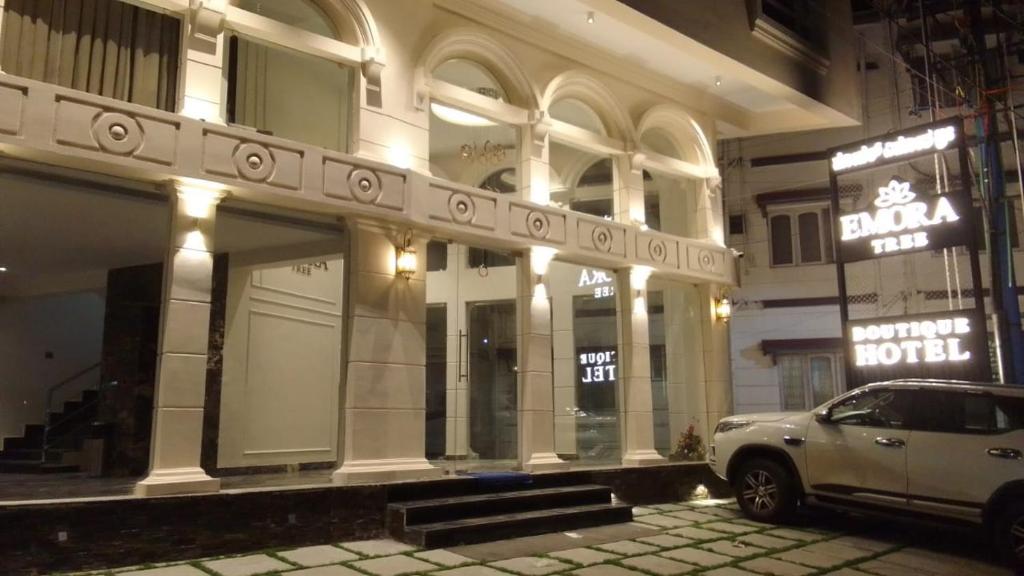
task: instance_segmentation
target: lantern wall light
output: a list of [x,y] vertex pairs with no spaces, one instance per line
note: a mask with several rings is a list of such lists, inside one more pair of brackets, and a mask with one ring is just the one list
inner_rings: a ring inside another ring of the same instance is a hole
[[416,251],[412,244],[412,232],[408,231],[404,238],[402,247],[396,247],[396,264],[395,268],[396,274],[408,280],[415,274],[418,266],[418,261]]

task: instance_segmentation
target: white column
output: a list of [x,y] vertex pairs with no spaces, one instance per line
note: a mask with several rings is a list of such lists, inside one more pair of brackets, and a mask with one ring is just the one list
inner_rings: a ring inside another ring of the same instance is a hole
[[[6,0],[0,0],[0,36],[2,36],[4,16],[4,9]],[[3,61],[3,44],[2,37],[0,37],[0,63],[4,62]]]
[[226,0],[192,0],[184,44],[184,61],[182,85],[183,98],[180,107],[180,111],[184,116],[221,124],[225,123],[224,80],[224,24],[226,5]]
[[644,199],[644,187],[642,163],[643,155],[638,153],[631,154],[621,154],[614,157],[614,176],[615,220],[627,224],[637,224],[645,222],[646,218]]
[[426,275],[425,266],[426,241],[416,240],[413,244],[419,256],[416,272],[408,280],[395,273],[396,246],[402,243],[400,232],[369,221],[351,220],[349,229],[350,247],[348,255],[346,328],[347,340],[347,368],[344,389],[344,452],[342,466],[333,473],[333,482],[341,484],[370,483],[439,477],[443,470],[430,465],[425,458]]
[[170,202],[171,216],[169,251],[165,260],[156,389],[154,399],[154,419],[151,443],[150,471],[147,477],[136,484],[136,494],[146,496],[219,491],[220,481],[207,475],[200,466],[209,328],[216,205],[223,194],[212,190],[180,186]]
[[520,131],[519,184],[520,195],[522,199],[541,205],[547,206],[550,201],[550,182],[549,145],[548,132],[550,127],[546,118],[541,111],[531,125],[525,127]]
[[543,281],[550,261],[554,255],[554,249],[543,247],[534,247],[518,261],[517,279],[518,283],[519,349],[518,360],[521,406],[520,404],[519,451],[523,470],[529,472],[562,469],[568,465],[555,454],[554,417],[554,395],[552,365],[551,307],[547,289]]
[[619,364],[622,405],[620,411],[624,435],[623,466],[642,466],[662,463],[666,460],[655,451],[654,428],[646,285],[651,269],[644,267],[636,267],[631,270],[619,270],[618,275],[618,295],[621,333],[620,340],[621,360]]
[[573,283],[568,289],[564,288],[550,291],[553,310],[552,327],[555,427],[555,450],[558,455],[575,457],[577,455],[576,388],[576,358],[574,338]]

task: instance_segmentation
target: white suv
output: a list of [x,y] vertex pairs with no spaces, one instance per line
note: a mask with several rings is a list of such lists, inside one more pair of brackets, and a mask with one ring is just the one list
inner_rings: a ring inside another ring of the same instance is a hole
[[769,522],[782,520],[801,503],[860,511],[972,523],[994,530],[995,539],[1011,561],[1024,566],[1024,387],[944,381],[902,380],[868,385],[836,398],[811,412],[738,415],[721,420],[715,431],[710,460],[715,472],[733,486],[739,505],[749,518]]

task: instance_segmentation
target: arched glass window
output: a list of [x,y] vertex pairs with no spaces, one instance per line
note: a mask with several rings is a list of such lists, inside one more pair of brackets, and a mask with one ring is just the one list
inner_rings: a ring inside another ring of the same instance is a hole
[[[229,123],[251,127],[262,133],[299,141],[338,151],[348,151],[351,108],[354,95],[354,74],[351,67],[306,53],[302,44],[284,46],[268,43],[233,32],[230,37],[227,63],[228,77],[227,119]],[[310,0],[236,0],[238,7],[300,30],[339,40],[335,25],[323,10]]]
[[310,0],[236,0],[235,5],[239,8],[296,28],[334,39],[340,39],[334,27],[326,13],[314,2]]
[[574,98],[565,98],[554,103],[550,106],[548,111],[551,118],[565,122],[588,131],[603,135],[607,133],[605,126],[598,115],[586,104]]
[[[436,176],[497,193],[515,193],[518,189],[518,129],[498,120],[467,111],[439,99],[434,99],[430,106],[430,161],[432,173]],[[478,63],[465,59],[453,59],[442,63],[432,73],[433,78],[501,102],[507,102],[506,92],[494,75]],[[515,259],[511,256],[477,248],[468,248],[467,266],[473,268],[515,265]]]
[[[614,199],[615,165],[610,156],[594,152],[576,143],[568,143],[553,137],[549,146],[549,185],[551,201],[560,207],[612,220],[615,213]],[[606,136],[606,128],[598,115],[586,104],[576,99],[566,98],[552,104],[548,111],[552,119],[570,124],[579,129],[601,136]]]
[[[697,221],[698,207],[697,182],[692,178],[666,170],[653,168],[644,172],[645,223],[652,229],[684,237],[698,237]],[[646,150],[673,160],[686,160],[674,140],[662,129],[652,129],[646,131],[641,138],[641,142]]]

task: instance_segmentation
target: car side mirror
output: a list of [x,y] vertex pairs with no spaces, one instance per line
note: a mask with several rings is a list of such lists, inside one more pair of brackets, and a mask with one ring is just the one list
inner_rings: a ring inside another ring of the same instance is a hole
[[832,423],[831,414],[831,409],[827,408],[814,412],[814,417],[817,422],[825,424],[829,424]]

